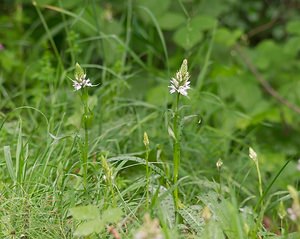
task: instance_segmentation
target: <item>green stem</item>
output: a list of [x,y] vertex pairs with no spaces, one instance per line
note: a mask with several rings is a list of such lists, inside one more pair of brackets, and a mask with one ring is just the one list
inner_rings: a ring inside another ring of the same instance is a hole
[[222,183],[221,172],[221,168],[218,169],[219,177],[219,184],[220,188],[219,186],[220,194],[221,196],[222,194]]
[[84,112],[83,119],[85,135],[84,136],[84,141],[83,160],[82,164],[83,168],[83,179],[84,189],[87,190],[87,170],[88,152],[88,141],[89,143],[88,137],[89,139],[88,130],[88,117],[89,112],[88,105],[88,94],[86,89],[84,89],[83,92],[83,99],[82,99],[84,106]]
[[174,165],[173,178],[173,183],[175,186],[174,193],[174,195],[175,207],[177,211],[179,207],[178,186],[177,184],[178,178],[179,167],[180,161],[180,141],[179,122],[179,115],[178,111],[179,99],[180,95],[178,92],[176,98],[174,116],[173,128],[175,139],[174,137],[173,160]]
[[259,165],[258,161],[254,164],[256,164],[257,173],[258,175],[259,189],[260,196],[261,198],[263,194],[262,185],[261,173],[260,172]]
[[109,185],[112,197],[112,199],[113,203],[112,203],[115,208],[117,205],[115,197],[114,189],[112,179],[111,177],[109,180]]
[[148,161],[149,155],[149,148],[150,147],[146,146],[146,154],[145,158],[146,162],[146,208],[148,211],[149,207],[149,180],[150,176],[149,169],[149,159]]

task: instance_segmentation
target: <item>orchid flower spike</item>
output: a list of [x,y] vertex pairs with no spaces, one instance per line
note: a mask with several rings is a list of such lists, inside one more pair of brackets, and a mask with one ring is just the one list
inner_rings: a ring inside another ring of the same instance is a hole
[[190,88],[190,82],[189,80],[190,76],[188,70],[187,60],[185,59],[184,59],[180,68],[180,70],[176,73],[175,77],[172,78],[170,82],[172,84],[168,87],[170,88],[170,93],[172,94],[176,92],[184,96],[187,96],[188,94],[187,90],[191,89]]
[[82,68],[81,67],[77,62],[75,66],[75,70],[74,77],[75,75],[75,80],[72,80],[73,84],[73,86],[76,92],[82,88],[87,87],[92,87],[96,85],[92,85],[92,84],[89,79],[86,79],[86,75]]

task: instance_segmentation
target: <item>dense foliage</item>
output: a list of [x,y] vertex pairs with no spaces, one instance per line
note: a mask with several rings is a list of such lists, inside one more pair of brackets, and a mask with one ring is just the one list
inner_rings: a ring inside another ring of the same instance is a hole
[[[58,0],[15,1],[5,0],[0,3],[0,222],[0,238],[72,238],[78,236],[91,238],[163,238],[204,238],[299,238],[300,222],[299,185],[300,77],[300,3],[296,0],[117,0],[106,1]],[[178,183],[173,186],[172,179],[174,136],[172,129],[175,97],[169,91],[170,80],[179,68],[184,58],[188,60],[191,86],[188,97],[181,97],[180,110],[181,154]],[[94,86],[89,88],[86,97],[73,89],[75,65],[79,63]],[[174,205],[172,193],[178,185],[181,206]],[[85,154],[88,165],[86,184],[82,164]],[[249,159],[249,147],[254,149],[257,157]],[[149,136],[149,146],[143,143],[145,131]],[[153,236],[145,237],[146,230],[152,230]],[[90,137],[85,142],[87,131]]]

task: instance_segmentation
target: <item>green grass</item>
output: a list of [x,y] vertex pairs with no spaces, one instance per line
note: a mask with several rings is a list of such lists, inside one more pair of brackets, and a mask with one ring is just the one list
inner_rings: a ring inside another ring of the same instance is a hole
[[[300,104],[298,94],[300,69],[297,48],[299,35],[297,15],[283,3],[278,9],[273,6],[267,6],[275,12],[283,9],[289,13],[286,20],[253,37],[253,24],[262,25],[269,16],[263,9],[266,3],[214,1],[158,1],[154,0],[132,1],[49,1],[5,1],[0,9],[4,13],[0,20],[0,31],[7,33],[0,37],[0,97],[0,238],[113,238],[154,239],[197,238],[201,239],[274,238],[299,238],[300,218],[298,161],[300,122],[296,107]],[[187,97],[169,94],[170,80],[180,68],[183,59],[188,59],[191,87]],[[76,77],[83,78],[84,72],[94,86],[75,91],[72,85],[77,61],[82,68]],[[253,66],[285,100],[270,96],[253,73]],[[262,12],[255,23],[241,17],[254,10]],[[254,164],[249,155],[249,146],[256,150],[257,160]],[[290,220],[291,212],[295,214],[295,220]],[[215,166],[222,159],[223,166]],[[243,53],[251,60],[250,66]]]

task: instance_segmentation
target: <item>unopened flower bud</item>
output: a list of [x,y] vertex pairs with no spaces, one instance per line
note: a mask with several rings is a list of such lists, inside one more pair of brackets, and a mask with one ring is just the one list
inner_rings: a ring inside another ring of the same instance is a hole
[[252,149],[254,148],[249,147],[249,155],[250,159],[251,159],[256,162],[257,160],[257,153]]
[[143,142],[146,147],[150,146],[149,145],[149,140],[148,136],[146,132],[144,132]]
[[218,169],[219,170],[220,170],[223,164],[223,161],[220,159],[219,159],[216,164],[216,166]]

